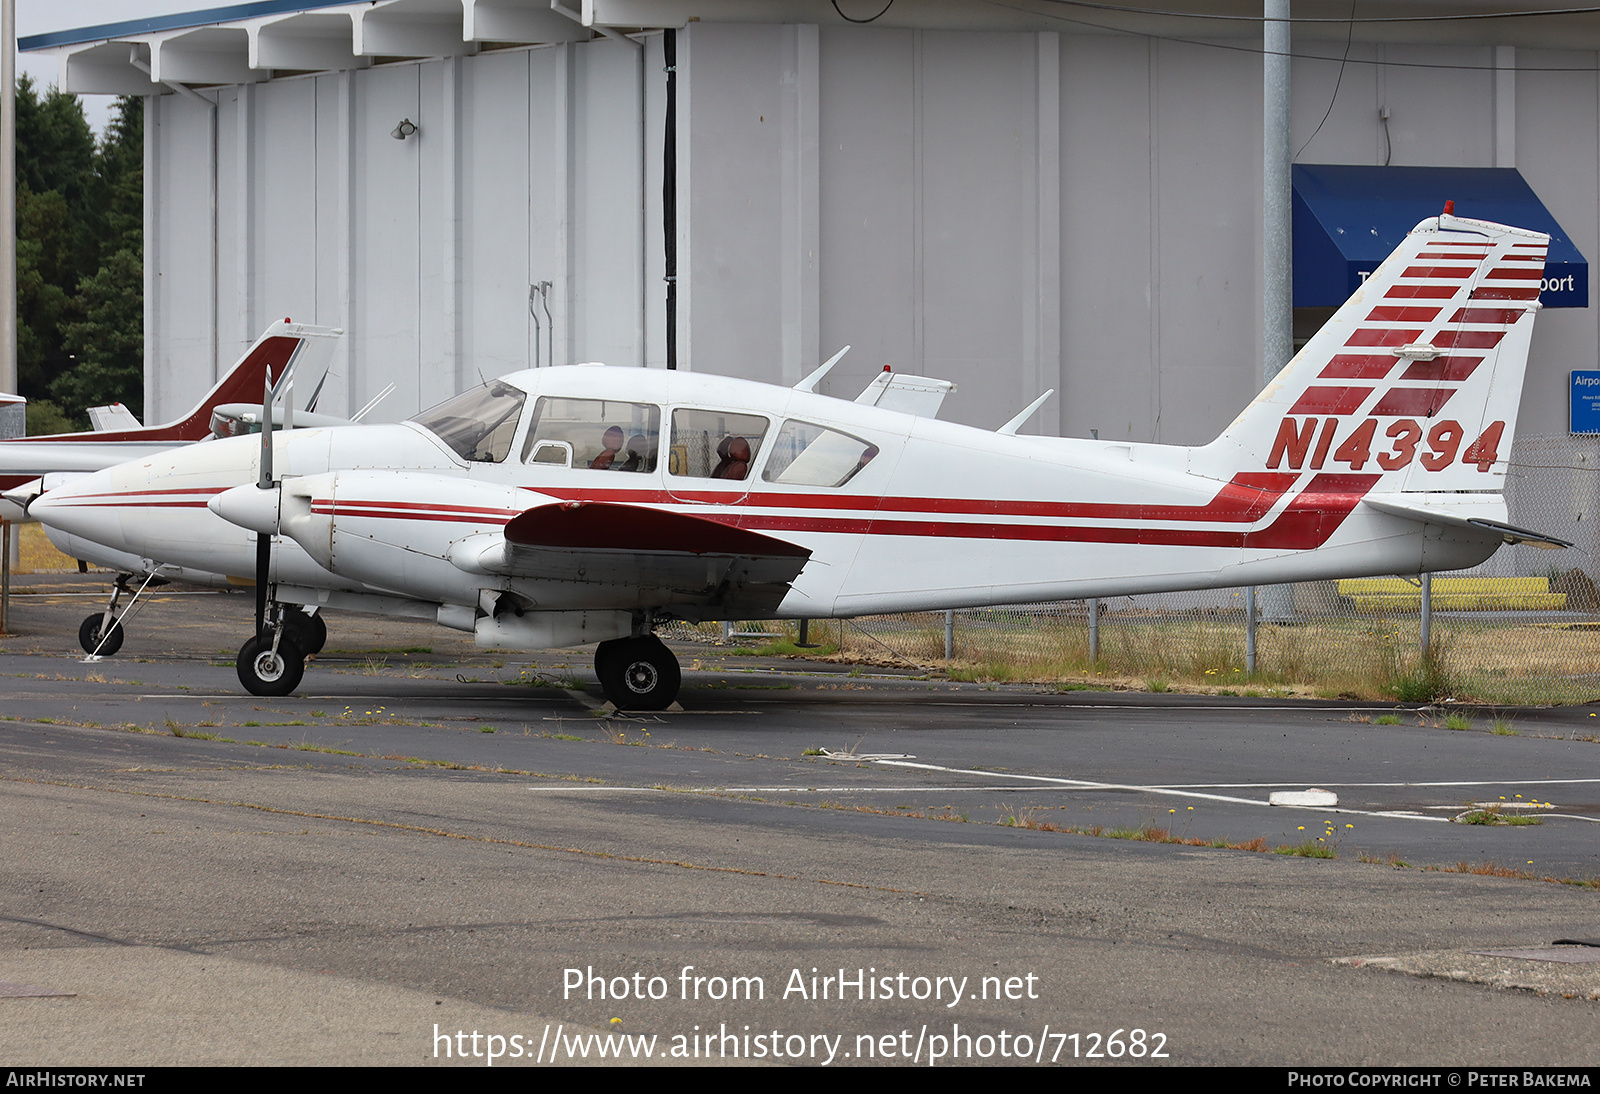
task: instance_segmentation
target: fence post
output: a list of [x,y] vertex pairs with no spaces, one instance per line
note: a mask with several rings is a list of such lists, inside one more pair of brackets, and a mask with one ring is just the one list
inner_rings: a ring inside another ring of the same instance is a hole
[[6,634],[7,630],[10,596],[11,558],[13,531],[10,521],[0,521],[0,635]]
[[1256,635],[1256,602],[1254,585],[1245,587],[1246,607],[1246,673],[1250,675],[1254,674],[1256,670],[1257,654]]
[[946,610],[944,624],[944,657],[947,662],[953,658],[954,646],[953,634],[954,614],[953,610]]
[[1420,640],[1422,656],[1426,665],[1431,655],[1431,574],[1425,572],[1421,577],[1420,626]]
[[1090,598],[1087,602],[1089,614],[1089,649],[1091,663],[1098,663],[1099,657],[1099,639],[1098,632],[1099,598]]

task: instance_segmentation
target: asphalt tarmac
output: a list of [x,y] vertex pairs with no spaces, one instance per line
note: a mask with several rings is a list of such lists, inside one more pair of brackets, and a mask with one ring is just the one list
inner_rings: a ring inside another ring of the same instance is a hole
[[[585,653],[499,657],[443,629],[338,615],[297,696],[264,701],[241,693],[230,653],[248,636],[248,596],[164,591],[134,618],[119,656],[85,665],[76,649],[76,623],[99,602],[92,577],[26,580],[0,648],[0,1054],[24,1065],[219,1062],[549,1063],[586,1062],[783,1063],[1587,1064],[1593,1062],[1600,964],[1472,954],[1600,937],[1600,890],[1576,883],[1600,877],[1600,721],[1589,708],[1485,712],[958,684],[905,672],[796,661],[722,658],[715,647],[683,646],[683,712],[624,717],[605,709]],[[1542,821],[1513,827],[1450,822],[1502,798]],[[1269,806],[1274,790],[1332,790],[1334,808]],[[7,984],[71,994],[7,996]],[[1444,729],[1447,713],[1465,714],[1472,729]]]

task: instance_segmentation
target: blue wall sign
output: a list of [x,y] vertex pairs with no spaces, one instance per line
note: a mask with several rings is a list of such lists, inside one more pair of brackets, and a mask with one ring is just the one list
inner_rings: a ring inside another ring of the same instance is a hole
[[1575,434],[1600,434],[1600,370],[1572,370],[1571,375],[1570,398],[1570,433]]

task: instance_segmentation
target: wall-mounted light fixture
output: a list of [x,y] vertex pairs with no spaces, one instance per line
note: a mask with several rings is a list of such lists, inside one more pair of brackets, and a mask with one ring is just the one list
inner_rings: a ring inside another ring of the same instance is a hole
[[419,131],[419,127],[408,118],[404,118],[389,134],[396,140],[403,140]]

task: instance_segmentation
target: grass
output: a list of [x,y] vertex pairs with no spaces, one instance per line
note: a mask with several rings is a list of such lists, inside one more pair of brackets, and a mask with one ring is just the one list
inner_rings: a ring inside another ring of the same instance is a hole
[[61,572],[77,572],[76,560],[58,551],[48,539],[42,526],[37,524],[21,524],[13,527],[18,536],[19,567],[13,572],[21,574]]
[[1382,725],[1397,725],[1401,724],[1402,720],[1399,715],[1393,714],[1384,714],[1377,716],[1374,720],[1375,724]]
[[1487,826],[1527,826],[1542,825],[1543,817],[1512,813],[1505,813],[1499,804],[1471,809],[1455,818],[1456,823]]
[[1120,610],[1102,615],[1097,658],[1089,658],[1086,614],[1071,603],[1049,611],[963,611],[957,618],[954,661],[944,661],[943,613],[921,613],[867,618],[839,631],[841,652],[835,659],[939,665],[953,680],[1146,690],[1150,681],[1166,681],[1170,690],[1219,694],[1291,694],[1350,700],[1395,700],[1422,703],[1450,697],[1501,706],[1590,701],[1600,697],[1600,683],[1591,673],[1600,658],[1600,627],[1555,627],[1523,620],[1435,619],[1432,649],[1419,652],[1419,624],[1414,614],[1389,617],[1361,614],[1331,604],[1321,617],[1304,617],[1292,625],[1260,624],[1256,674],[1244,672],[1242,610]]
[[1445,718],[1444,728],[1460,731],[1470,730],[1473,726],[1471,719],[1461,713],[1452,713]]

